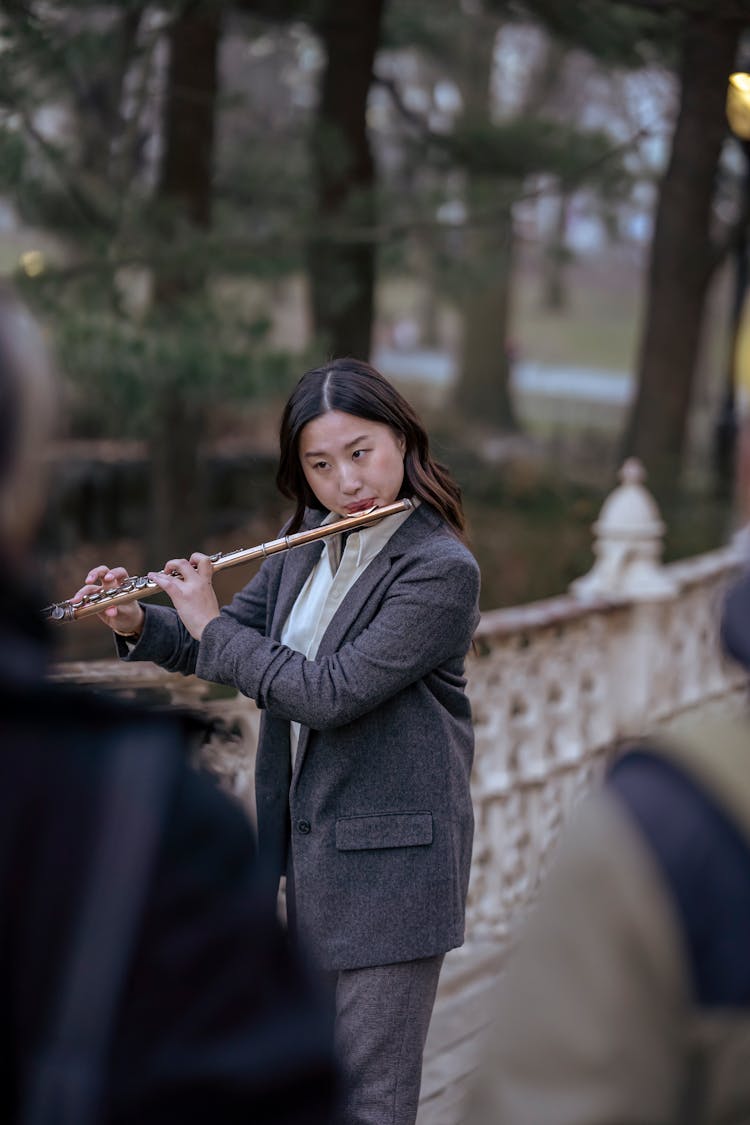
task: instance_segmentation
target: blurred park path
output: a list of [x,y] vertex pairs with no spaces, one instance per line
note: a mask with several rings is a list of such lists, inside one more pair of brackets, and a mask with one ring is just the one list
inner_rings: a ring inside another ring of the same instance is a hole
[[[636,390],[635,380],[629,371],[570,364],[557,364],[518,359],[511,368],[511,385],[517,410],[526,424],[555,422],[579,426],[602,425],[616,429],[621,425]],[[435,408],[442,408],[447,404],[456,382],[456,363],[448,351],[421,349],[402,350],[381,347],[374,353],[373,362],[388,377],[408,388],[408,394],[417,386]]]
[[[594,368],[580,365],[543,363],[534,361],[519,361],[513,365],[512,383],[517,393],[522,394],[571,398],[625,405],[632,399],[635,387],[632,375],[625,371]],[[380,347],[374,354],[373,362],[386,376],[407,381],[425,382],[437,388],[449,388],[455,380],[455,363],[448,352],[427,349],[402,351]]]

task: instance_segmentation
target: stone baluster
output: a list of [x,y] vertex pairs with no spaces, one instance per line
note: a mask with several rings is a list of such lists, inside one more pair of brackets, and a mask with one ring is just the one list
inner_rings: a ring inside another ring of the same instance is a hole
[[645,472],[640,462],[632,457],[624,463],[619,475],[621,483],[606,500],[593,527],[595,562],[590,572],[572,583],[570,589],[573,596],[582,601],[603,598],[615,604],[628,603],[629,613],[621,615],[607,639],[607,651],[601,655],[608,661],[614,724],[619,735],[639,734],[645,729],[654,710],[654,694],[659,688],[664,659],[662,640],[669,606],[679,595],[679,584],[661,562],[665,527],[654,499],[644,486]]

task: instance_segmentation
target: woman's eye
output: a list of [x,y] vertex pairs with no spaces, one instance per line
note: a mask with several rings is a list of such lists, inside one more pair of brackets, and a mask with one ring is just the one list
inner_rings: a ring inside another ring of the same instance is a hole
[[320,470],[327,467],[327,463],[324,461],[320,461],[313,464],[313,468],[316,470]]
[[352,453],[353,458],[359,458],[367,452],[367,450],[363,449],[357,449],[359,450],[355,450],[353,454]]

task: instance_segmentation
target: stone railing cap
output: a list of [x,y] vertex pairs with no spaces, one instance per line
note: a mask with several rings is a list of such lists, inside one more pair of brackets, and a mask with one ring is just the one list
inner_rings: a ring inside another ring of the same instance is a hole
[[605,501],[593,529],[598,538],[617,538],[638,539],[655,538],[663,535],[665,528],[655,501],[644,485],[646,474],[641,462],[635,458],[629,458],[624,463],[618,475],[621,483]]

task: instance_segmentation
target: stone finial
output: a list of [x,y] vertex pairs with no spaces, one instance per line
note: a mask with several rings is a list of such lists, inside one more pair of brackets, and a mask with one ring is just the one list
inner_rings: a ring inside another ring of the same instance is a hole
[[597,522],[593,525],[595,564],[589,573],[571,583],[571,593],[582,600],[603,597],[654,600],[674,597],[678,587],[661,565],[661,557],[665,527],[654,499],[644,485],[646,474],[642,464],[636,458],[628,458],[618,474],[621,483],[610,495],[603,505]]

